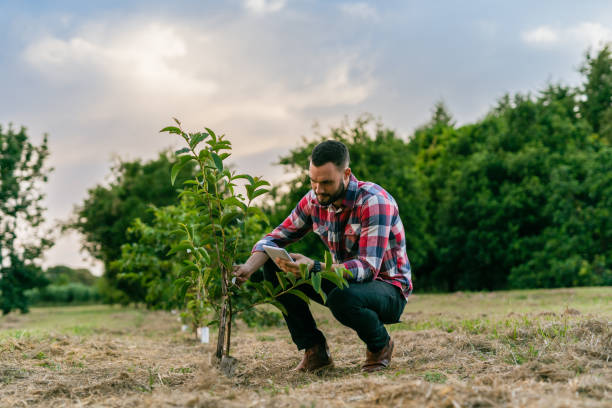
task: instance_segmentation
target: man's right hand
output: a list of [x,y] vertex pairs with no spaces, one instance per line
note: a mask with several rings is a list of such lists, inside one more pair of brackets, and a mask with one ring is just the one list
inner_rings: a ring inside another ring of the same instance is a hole
[[252,270],[245,264],[241,265],[235,265],[233,268],[233,274],[236,278],[236,284],[239,286],[249,279],[249,278],[254,272],[254,270]]
[[250,278],[250,276],[262,266],[264,265],[269,258],[265,252],[253,252],[249,258],[244,264],[240,265],[235,265],[232,272],[236,279],[236,284],[240,285]]

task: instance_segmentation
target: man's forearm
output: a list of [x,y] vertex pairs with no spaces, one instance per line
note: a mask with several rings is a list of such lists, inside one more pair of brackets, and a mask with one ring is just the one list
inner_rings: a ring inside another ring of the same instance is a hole
[[260,268],[269,258],[265,252],[261,252],[257,251],[252,253],[251,255],[244,264],[252,273]]

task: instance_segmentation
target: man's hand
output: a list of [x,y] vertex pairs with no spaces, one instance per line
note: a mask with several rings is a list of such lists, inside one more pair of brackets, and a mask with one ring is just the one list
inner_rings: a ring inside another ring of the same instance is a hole
[[276,258],[276,262],[279,266],[282,271],[293,274],[297,277],[301,277],[299,264],[307,264],[309,272],[315,264],[313,260],[301,254],[294,253],[290,253],[290,255],[294,260],[294,264],[288,261],[280,258]]
[[243,265],[235,265],[232,272],[236,279],[236,284],[240,285],[250,278],[250,276],[262,266],[270,258],[263,252],[254,252],[249,258]]
[[245,264],[241,265],[235,265],[233,268],[233,274],[236,278],[235,284],[239,286],[249,279],[249,278],[254,272],[254,270],[252,270]]

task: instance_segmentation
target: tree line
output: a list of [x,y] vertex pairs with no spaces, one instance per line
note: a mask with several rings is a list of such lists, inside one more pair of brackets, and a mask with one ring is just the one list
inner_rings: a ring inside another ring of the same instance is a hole
[[[580,69],[583,81],[577,88],[553,83],[534,93],[502,96],[482,119],[458,126],[442,101],[434,106],[430,120],[406,138],[368,114],[316,134],[279,159],[278,164],[296,177],[270,191],[273,199],[259,206],[271,223],[253,222],[247,240],[255,241],[259,235],[281,222],[308,189],[308,156],[315,144],[326,139],[340,140],[349,147],[352,171],[357,178],[381,184],[396,199],[406,232],[407,247],[417,291],[489,290],[612,284],[612,57],[609,44],[595,54],[587,53]],[[87,198],[75,208],[75,217],[63,226],[81,232],[85,249],[105,264],[104,284],[99,285],[107,302],[143,302],[152,307],[174,308],[168,286],[178,273],[176,254],[167,254],[175,238],[176,221],[187,222],[196,215],[176,198],[183,180],[192,178],[196,168],[185,165],[173,187],[168,174],[176,159],[171,152],[163,152],[152,161],[121,161],[112,168],[113,182],[90,189]],[[16,286],[35,287],[34,259],[41,253],[14,250],[10,223],[3,222],[1,286],[3,303],[17,303]],[[2,152],[2,219],[19,211],[12,200],[19,182],[6,157],[27,157],[10,143],[19,133],[0,131]],[[290,249],[320,259],[325,249],[312,233]],[[30,166],[46,177],[40,165],[31,161]],[[44,159],[47,150],[45,141],[38,154]],[[33,248],[43,248],[49,243],[42,241]]]

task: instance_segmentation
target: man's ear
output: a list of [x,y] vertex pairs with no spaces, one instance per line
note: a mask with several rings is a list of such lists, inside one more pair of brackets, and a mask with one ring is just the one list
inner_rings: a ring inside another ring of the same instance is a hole
[[344,177],[347,181],[349,179],[351,174],[351,170],[350,167],[347,167],[344,171]]

